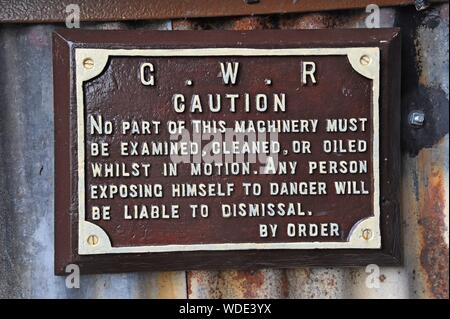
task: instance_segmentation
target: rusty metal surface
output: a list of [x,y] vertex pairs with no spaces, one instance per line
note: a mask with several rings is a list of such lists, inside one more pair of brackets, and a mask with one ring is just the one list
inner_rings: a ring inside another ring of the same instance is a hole
[[[432,134],[415,131],[416,135],[425,136],[417,141],[409,141],[419,148],[426,144],[430,147],[421,152],[434,154],[432,162],[430,156],[416,164],[417,157],[404,155],[403,164],[403,216],[405,253],[405,265],[401,267],[381,267],[372,288],[367,285],[368,274],[365,268],[309,268],[284,271],[280,270],[245,272],[188,272],[188,295],[193,298],[214,298],[226,296],[235,298],[262,297],[269,295],[276,297],[301,298],[448,298],[448,197],[443,196],[448,192],[448,70],[448,33],[448,5],[443,5],[432,9],[424,14],[417,14],[411,9],[401,10],[385,9],[381,11],[382,26],[396,26],[398,20],[407,32],[408,43],[405,52],[410,51],[406,65],[410,70],[402,80],[408,83],[404,89],[403,95],[416,95],[420,90],[428,103],[421,106],[427,111],[429,124],[428,129]],[[278,20],[267,17],[246,17],[227,21],[224,28],[247,30],[251,29],[282,28],[364,27],[364,14],[354,13],[343,16],[332,13],[313,14],[284,18]],[[213,20],[196,20],[186,21],[178,20],[173,23],[174,29],[213,29],[224,26]],[[420,100],[412,98],[407,100],[411,105],[404,105],[404,114]],[[404,125],[403,134],[409,134],[411,128]],[[418,77],[409,77],[410,73],[419,75],[420,84],[414,80]],[[419,184],[415,176],[420,172],[422,179]],[[437,50],[431,43],[443,43]],[[438,123],[447,123],[446,129]],[[431,109],[440,109],[435,114]],[[408,205],[414,205],[415,209],[410,209]],[[252,287],[249,291],[243,287]],[[434,103],[438,99],[439,103]]]
[[[54,26],[9,26],[0,28],[0,60],[3,65],[0,75],[0,168],[1,172],[0,183],[0,298],[186,298],[185,272],[120,274],[95,276],[82,276],[80,284],[81,289],[66,289],[65,278],[55,277],[53,271],[53,176],[54,172],[53,157],[53,102],[51,50],[51,36]],[[166,22],[157,24],[141,25],[140,28],[165,29],[171,25]],[[125,26],[114,24],[97,24],[91,28],[110,29]]]
[[403,208],[405,228],[405,246],[406,254],[405,265],[412,277],[413,288],[412,293],[414,297],[441,298],[448,298],[449,294],[448,270],[449,272],[448,230],[449,208],[448,202],[449,120],[449,72],[449,48],[448,37],[449,33],[448,4],[434,9],[426,14],[415,16],[413,21],[409,20],[404,24],[415,26],[409,41],[412,45],[406,48],[405,55],[410,55],[408,70],[414,65],[417,72],[407,74],[409,81],[404,82],[403,107],[404,117],[416,110],[421,110],[425,115],[425,122],[420,128],[410,127],[403,129],[404,160],[403,165]]
[[[406,124],[403,129],[402,192],[402,212],[404,255],[404,267],[382,267],[374,280],[378,287],[368,288],[366,281],[368,277],[364,267],[352,268],[305,268],[289,270],[270,269],[247,271],[188,272],[166,273],[146,273],[123,275],[95,275],[82,277],[80,289],[65,289],[64,278],[54,278],[52,271],[52,209],[53,193],[51,185],[53,178],[52,156],[53,152],[52,97],[49,44],[52,27],[0,26],[0,106],[0,237],[0,297],[9,297],[153,298],[162,297],[219,298],[240,298],[249,296],[264,298],[448,298],[448,224],[449,220],[448,179],[449,144],[448,125],[448,3],[417,13],[413,7],[406,9],[382,9],[381,14],[382,26],[402,26],[410,32],[410,38],[404,38],[409,44],[402,58],[413,59],[409,67],[412,73],[404,73],[403,81],[414,80],[404,93],[404,116],[411,110],[423,108],[426,115],[425,122],[434,124],[412,130]],[[366,14],[361,12],[319,13],[296,15],[218,19],[175,20],[173,26],[180,29],[208,28],[213,29],[362,27]],[[143,23],[134,25],[115,24],[88,26],[98,28],[152,28],[165,26]],[[36,136],[27,140],[24,133],[32,130]],[[405,139],[407,135],[415,136],[413,140]],[[48,216],[49,220],[42,222],[42,216]]]
[[[224,1],[204,0],[130,0],[126,1],[116,0],[99,0],[95,1],[85,0],[74,1],[70,0],[26,0],[20,1],[0,0],[0,22],[23,23],[64,22],[67,16],[66,9],[67,5],[74,3],[80,5],[81,21],[115,21],[161,19],[207,17],[239,16],[283,13],[327,11],[331,10],[364,8],[374,2],[371,0],[273,0],[265,0],[249,2],[242,0],[228,0]],[[379,0],[375,3],[381,7],[415,4],[413,0]],[[444,2],[449,0],[430,0],[429,3]]]

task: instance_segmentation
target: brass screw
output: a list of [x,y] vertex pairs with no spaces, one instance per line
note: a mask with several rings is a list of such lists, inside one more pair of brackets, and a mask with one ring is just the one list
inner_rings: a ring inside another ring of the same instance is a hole
[[99,240],[98,236],[94,235],[89,235],[91,236],[88,236],[87,240],[88,244],[92,246],[96,246],[99,242]]
[[370,229],[364,229],[362,232],[362,236],[364,240],[368,240],[372,238],[372,230]]
[[83,60],[83,65],[85,69],[92,69],[94,66],[94,62],[92,58],[87,58]]
[[371,62],[371,58],[367,55],[363,55],[360,59],[360,63],[365,66],[369,65]]

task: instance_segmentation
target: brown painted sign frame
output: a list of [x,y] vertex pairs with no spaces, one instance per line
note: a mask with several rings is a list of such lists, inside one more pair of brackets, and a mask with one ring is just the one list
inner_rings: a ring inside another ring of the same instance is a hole
[[[224,31],[102,31],[62,30],[54,33],[54,87],[55,131],[55,274],[64,275],[67,264],[77,264],[83,273],[122,272],[152,270],[235,269],[262,267],[288,268],[302,266],[354,266],[374,263],[380,265],[397,265],[401,262],[399,185],[400,181],[400,41],[399,29],[372,29],[367,30],[256,31],[246,32]],[[77,156],[75,76],[75,48],[134,49],[217,48],[221,47],[265,49],[375,47],[380,48],[380,97],[379,101],[380,215],[381,249],[303,249],[299,250],[285,249],[263,250],[198,251],[150,253],[128,253],[89,255],[78,255],[78,231]]]

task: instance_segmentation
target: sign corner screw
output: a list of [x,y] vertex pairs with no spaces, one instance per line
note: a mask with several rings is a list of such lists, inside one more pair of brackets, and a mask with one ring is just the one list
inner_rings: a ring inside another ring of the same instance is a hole
[[94,67],[94,63],[93,59],[88,57],[83,60],[83,65],[85,69],[92,69]]
[[90,246],[94,246],[98,245],[99,241],[99,239],[97,235],[89,235],[87,238],[87,242]]
[[363,239],[367,241],[367,240],[371,239],[373,234],[371,229],[367,228],[362,231],[362,235]]
[[362,55],[360,59],[360,63],[365,66],[369,65],[370,64],[372,60],[371,60],[370,56],[369,56],[365,54],[366,55]]

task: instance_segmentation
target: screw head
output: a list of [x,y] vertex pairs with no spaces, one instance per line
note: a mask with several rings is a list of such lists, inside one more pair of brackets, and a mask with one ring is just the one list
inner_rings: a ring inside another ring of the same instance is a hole
[[425,115],[423,111],[415,110],[417,111],[412,111],[409,116],[409,124],[413,126],[419,127],[424,125],[425,121]]
[[360,61],[361,64],[365,66],[369,65],[371,63],[372,59],[371,60],[370,56],[366,55],[362,55],[364,56],[361,56]]
[[94,246],[98,245],[99,241],[99,239],[97,235],[89,235],[87,238],[87,242],[90,246]]
[[94,66],[94,62],[92,58],[85,58],[83,61],[83,65],[85,69],[92,69]]
[[373,235],[373,233],[371,229],[367,228],[362,231],[362,236],[365,241],[366,239],[366,241],[371,239]]
[[193,85],[193,81],[189,79],[190,80],[186,80],[185,83],[186,86],[192,86]]
[[269,86],[272,85],[272,80],[270,79],[265,79],[264,81],[265,85]]

